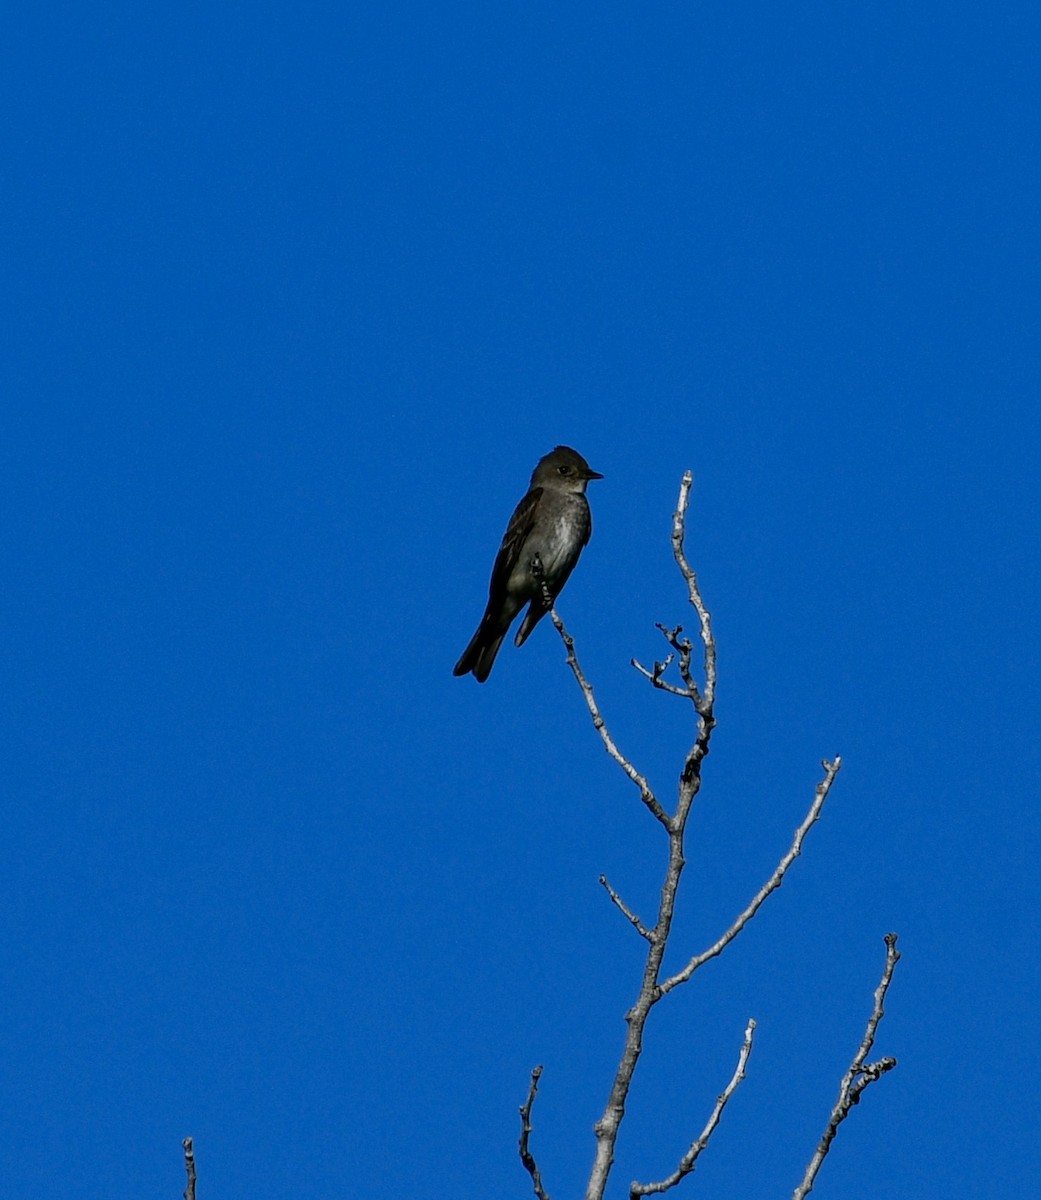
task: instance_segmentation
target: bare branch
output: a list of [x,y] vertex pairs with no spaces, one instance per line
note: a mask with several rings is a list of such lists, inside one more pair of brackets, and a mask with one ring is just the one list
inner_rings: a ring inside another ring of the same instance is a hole
[[[652,672],[633,658],[631,664],[658,688],[691,700],[697,712],[703,717],[710,717],[714,703],[716,682],[716,648],[711,626],[711,618],[699,590],[696,574],[686,558],[684,548],[686,515],[692,483],[692,474],[689,470],[683,476],[676,509],[674,513],[671,537],[675,559],[688,588],[688,597],[698,616],[704,653],[705,691],[703,696],[691,673],[693,646],[689,638],[681,637],[684,628],[680,625],[672,629],[659,622],[657,626],[674,651],[664,662],[656,662]],[[677,656],[679,672],[684,684],[682,688],[665,681],[662,677],[666,669]]]
[[671,537],[675,561],[687,585],[689,601],[698,615],[700,632],[703,648],[704,692],[699,692],[690,670],[693,647],[689,639],[681,638],[682,626],[671,629],[659,623],[659,628],[675,652],[679,654],[679,669],[699,719],[696,739],[685,760],[679,783],[678,801],[674,824],[682,832],[694,800],[700,788],[702,762],[709,752],[710,738],[715,727],[714,706],[717,676],[717,651],[710,616],[699,590],[697,578],[685,555],[686,515],[692,483],[691,471],[686,471],[683,477],[673,521]]
[[685,1176],[693,1171],[698,1157],[706,1147],[720,1120],[723,1110],[731,1096],[745,1076],[745,1068],[751,1052],[756,1024],[755,1019],[750,1019],[745,1030],[743,1043],[735,1072],[723,1092],[718,1097],[712,1113],[701,1134],[682,1158],[676,1171],[664,1180],[648,1184],[632,1183],[630,1187],[630,1200],[636,1200],[640,1196],[664,1192],[677,1185]]
[[711,617],[699,591],[696,574],[686,558],[684,546],[685,534],[685,519],[693,477],[689,469],[683,476],[676,510],[673,517],[672,540],[674,558],[687,585],[689,599],[699,617],[701,637],[705,652],[705,678],[704,693],[697,706],[702,715],[711,710],[714,703],[717,678],[716,647],[711,627]]
[[656,688],[684,698],[691,698],[690,688],[676,686],[663,678],[663,674],[673,660],[674,656],[670,655],[663,661],[656,661],[653,670],[649,670],[645,667],[635,658],[630,658],[630,663],[636,670],[647,678]]
[[[691,699],[696,710],[700,713],[704,706],[704,701],[691,673],[691,664],[694,644],[686,637],[681,637],[683,626],[679,625],[672,629],[659,622],[655,624],[674,652],[668,656],[668,660],[673,660],[678,654],[678,667],[684,683],[683,694]],[[688,579],[688,588],[692,585]],[[696,580],[693,585],[696,589]]]
[[196,1168],[193,1147],[193,1141],[192,1137],[185,1137],[182,1142],[187,1178],[187,1187],[183,1194],[184,1200],[196,1200]]
[[841,758],[837,755],[833,762],[824,761],[825,777],[817,787],[814,800],[804,820],[795,832],[792,844],[771,876],[748,905],[719,939],[705,951],[691,959],[683,969],[662,983],[660,989],[663,995],[689,979],[697,969],[722,952],[756,914],[768,896],[780,886],[789,868],[801,852],[806,835],[819,818],[833,782],[841,767]]
[[519,1151],[522,1162],[532,1179],[535,1196],[540,1200],[550,1200],[543,1186],[540,1173],[535,1160],[529,1149],[529,1139],[532,1129],[530,1118],[532,1108],[537,1092],[538,1082],[544,1069],[540,1064],[532,1070],[530,1087],[526,1102],[519,1108],[522,1125],[519,1143]]
[[896,950],[897,934],[891,933],[885,936],[887,950],[883,974],[874,995],[874,1005],[860,1046],[841,1082],[839,1095],[817,1149],[807,1168],[802,1181],[793,1194],[793,1200],[802,1200],[813,1188],[816,1176],[842,1123],[866,1087],[896,1066],[898,1061],[892,1057],[886,1057],[874,1063],[866,1063],[866,1059],[872,1048],[877,1028],[884,1014],[884,1002],[900,953]]
[[598,881],[607,891],[611,899],[620,910],[627,918],[641,936],[648,940],[653,940],[653,935],[642,923],[639,917],[630,910],[611,886],[605,875],[601,874]]
[[574,650],[574,641],[555,610],[551,609],[550,616],[566,647],[568,663],[581,689],[594,724],[608,753],[619,765],[628,777],[639,789],[642,801],[660,823],[669,828],[670,819],[655,795],[647,780],[620,751],[608,730],[599,709],[591,686],[584,675]]

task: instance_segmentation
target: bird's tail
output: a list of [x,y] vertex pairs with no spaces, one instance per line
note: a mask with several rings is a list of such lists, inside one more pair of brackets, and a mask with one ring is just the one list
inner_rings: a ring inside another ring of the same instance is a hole
[[531,602],[515,637],[515,644],[518,648],[523,644],[539,621],[550,611],[541,597],[535,597]]
[[504,639],[506,630],[498,631],[495,626],[483,620],[454,668],[453,675],[460,676],[472,672],[479,683],[487,680],[500,647]]

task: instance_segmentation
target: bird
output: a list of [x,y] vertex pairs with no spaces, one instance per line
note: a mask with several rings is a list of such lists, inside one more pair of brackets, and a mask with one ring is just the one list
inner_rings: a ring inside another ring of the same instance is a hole
[[478,628],[454,668],[455,677],[472,673],[478,682],[486,681],[509,627],[525,604],[529,606],[515,638],[515,646],[521,646],[558,597],[590,538],[593,524],[585,491],[589,480],[603,479],[578,452],[567,446],[558,446],[540,459],[532,474],[528,490],[511,517],[491,573],[487,607]]

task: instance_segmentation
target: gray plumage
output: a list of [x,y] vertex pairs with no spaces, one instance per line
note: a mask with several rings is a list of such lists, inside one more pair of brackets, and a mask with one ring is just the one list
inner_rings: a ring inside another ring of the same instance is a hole
[[[491,574],[488,604],[480,625],[453,670],[457,677],[472,672],[479,683],[486,680],[508,629],[525,604],[529,605],[514,642],[520,647],[548,610],[543,591],[543,580],[552,602],[560,594],[592,532],[591,514],[585,492],[588,480],[601,478],[575,450],[560,445],[540,460],[532,475],[528,491],[515,510],[506,531]],[[541,562],[542,580],[532,564]]]

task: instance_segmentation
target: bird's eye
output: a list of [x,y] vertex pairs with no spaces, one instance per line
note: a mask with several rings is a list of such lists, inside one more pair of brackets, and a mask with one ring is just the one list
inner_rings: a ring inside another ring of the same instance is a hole
[[562,464],[558,469],[560,474],[565,476],[571,473],[571,467],[566,464]]

